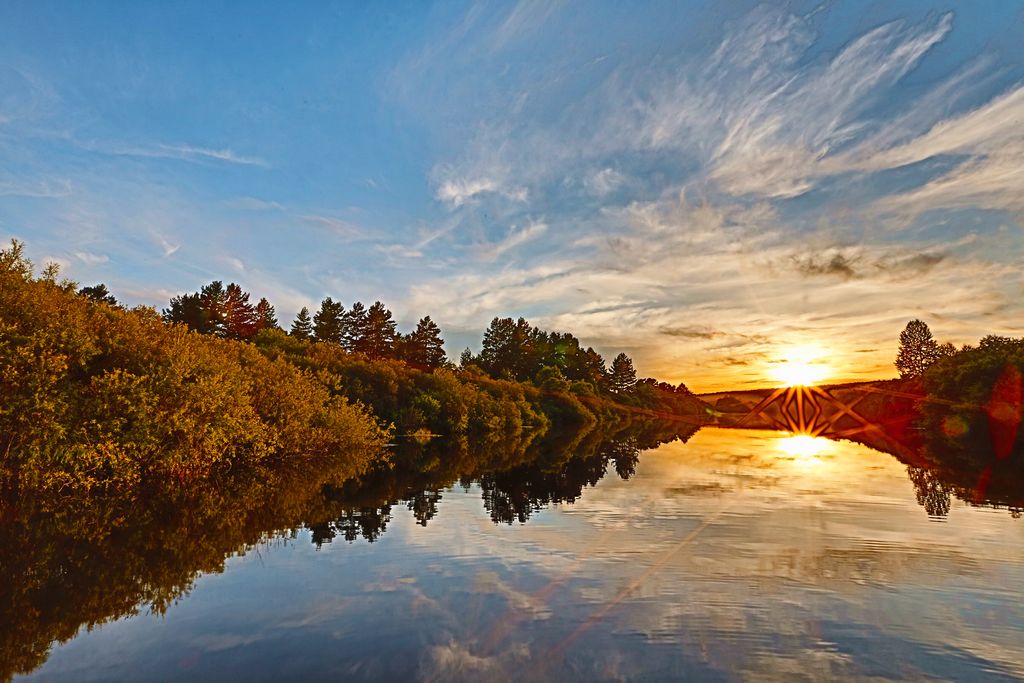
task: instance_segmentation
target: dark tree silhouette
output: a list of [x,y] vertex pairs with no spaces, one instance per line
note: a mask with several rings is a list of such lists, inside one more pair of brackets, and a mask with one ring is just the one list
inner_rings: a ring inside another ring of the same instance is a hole
[[180,295],[171,299],[168,307],[161,312],[165,322],[185,324],[191,329],[201,333],[208,334],[212,332],[212,328],[209,313],[204,306],[199,293]]
[[536,343],[539,331],[529,325],[525,319],[499,318],[495,317],[484,335],[481,352],[478,359],[480,366],[492,376],[524,381],[532,378],[539,367],[536,353]]
[[108,304],[114,306],[118,305],[117,299],[111,294],[103,282],[96,285],[83,287],[79,289],[78,294],[94,301]]
[[207,317],[207,330],[199,330],[204,333],[225,337],[226,326],[225,320],[227,293],[221,281],[214,281],[200,289],[200,296],[201,305]]
[[276,315],[275,309],[266,298],[261,298],[256,305],[255,310],[258,330],[273,329],[279,329],[279,324]]
[[902,378],[920,377],[928,367],[938,359],[940,354],[938,344],[934,339],[928,325],[920,320],[916,319],[910,321],[900,335],[898,355],[895,364]]
[[312,338],[313,332],[313,327],[308,308],[302,306],[291,326],[290,335],[299,339],[308,340]]
[[945,483],[931,471],[923,468],[908,466],[907,470],[908,476],[914,486],[916,500],[925,510],[926,514],[933,517],[945,517],[951,509],[951,487]]
[[367,310],[365,326],[365,335],[358,346],[358,350],[375,359],[392,357],[396,338],[396,325],[392,318],[392,314],[381,302],[377,301]]
[[415,366],[432,369],[440,367],[445,363],[446,359],[440,328],[428,315],[419,321],[415,330],[408,336],[404,355],[407,361]]
[[367,312],[365,307],[361,302],[357,301],[352,306],[351,310],[346,313],[344,319],[343,344],[346,349],[351,352],[361,351],[364,340],[366,336],[366,324]]
[[343,337],[343,317],[345,313],[343,304],[333,301],[331,297],[327,297],[322,302],[320,308],[313,318],[314,334],[315,339],[320,342],[334,343],[341,344]]
[[612,392],[618,394],[624,394],[629,392],[633,389],[637,382],[636,373],[631,360],[625,353],[620,353],[614,358],[608,380],[609,387]]
[[416,492],[407,502],[407,506],[412,513],[418,524],[425,527],[429,521],[437,514],[439,502],[442,496],[440,491],[434,490],[425,490]]

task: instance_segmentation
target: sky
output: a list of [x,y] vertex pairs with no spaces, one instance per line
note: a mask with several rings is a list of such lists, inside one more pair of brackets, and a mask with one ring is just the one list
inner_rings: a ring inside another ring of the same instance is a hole
[[122,302],[164,307],[170,297],[219,278],[271,299],[286,327],[302,305],[315,309],[322,298],[385,302],[406,331],[424,314],[440,323],[451,355],[474,348],[493,316],[523,316],[544,329],[571,332],[609,357],[624,350],[641,373],[706,391],[770,385],[778,365],[810,359],[830,381],[893,377],[897,336],[910,318],[925,319],[939,340],[965,344],[987,334],[1024,335],[1024,4],[1017,2],[644,2],[392,3],[0,2],[0,240],[23,239],[34,262],[56,261],[66,276],[86,285],[103,281]]

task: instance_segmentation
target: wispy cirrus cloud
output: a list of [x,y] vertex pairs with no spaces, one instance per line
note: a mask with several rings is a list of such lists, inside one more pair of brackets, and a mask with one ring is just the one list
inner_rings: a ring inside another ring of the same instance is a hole
[[543,235],[547,231],[548,225],[542,222],[531,222],[521,228],[513,226],[506,237],[498,242],[481,247],[480,252],[483,259],[492,261],[512,250]]
[[78,251],[74,253],[76,258],[83,263],[89,266],[97,266],[109,262],[109,256],[102,254],[97,254],[86,251]]
[[39,198],[59,198],[66,197],[72,193],[72,181],[67,178],[55,178],[53,179],[42,179],[33,181],[15,180],[8,181],[0,180],[0,196]]
[[204,147],[186,144],[168,144],[160,143],[139,145],[90,141],[80,144],[85,149],[107,155],[161,159],[175,159],[194,162],[211,161],[231,164],[269,168],[271,163],[262,158],[240,154],[229,148],[220,148]]
[[358,225],[347,220],[333,216],[314,214],[301,215],[301,220],[308,225],[327,230],[337,236],[347,239],[356,239],[365,237],[365,231]]

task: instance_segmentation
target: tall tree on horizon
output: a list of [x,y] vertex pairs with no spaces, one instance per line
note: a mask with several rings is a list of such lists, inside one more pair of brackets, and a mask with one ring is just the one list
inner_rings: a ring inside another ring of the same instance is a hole
[[439,327],[428,315],[419,320],[415,330],[408,336],[407,340],[405,356],[410,363],[418,367],[428,368],[432,370],[442,366],[447,358],[443,346],[444,342],[440,335],[441,331]]
[[199,297],[202,308],[206,316],[206,329],[200,331],[204,333],[225,336],[225,307],[227,294],[222,282],[218,280],[206,285],[200,290]]
[[174,297],[170,300],[168,308],[162,310],[162,317],[167,322],[187,325],[190,329],[200,333],[207,334],[211,333],[211,328],[208,311],[204,308],[200,293],[184,294]]
[[636,372],[630,358],[624,353],[620,353],[614,358],[608,380],[608,385],[612,392],[620,395],[630,392],[637,383]]
[[97,302],[101,302],[113,306],[117,306],[119,301],[110,293],[105,284],[100,283],[92,286],[85,286],[78,290],[78,294]]
[[244,291],[238,284],[232,282],[225,289],[223,321],[224,319],[224,329],[223,336],[230,339],[243,340],[249,340],[258,330],[258,319],[255,308],[249,301],[250,297],[249,293]]
[[346,349],[351,352],[361,351],[366,335],[366,320],[367,312],[365,307],[360,301],[356,301],[345,315],[344,319],[343,344]]
[[396,326],[391,311],[386,308],[382,302],[377,301],[367,309],[365,323],[365,335],[361,341],[359,350],[374,359],[393,357],[395,353],[396,333]]
[[257,324],[257,331],[268,329],[278,329],[280,328],[276,315],[275,307],[265,298],[261,298],[255,307],[255,311]]
[[495,317],[485,332],[478,361],[482,369],[494,377],[504,377],[520,381],[531,380],[539,368],[541,358],[537,352],[544,333],[533,327],[523,318],[516,319]]
[[302,307],[296,317],[292,324],[289,334],[297,339],[308,340],[312,339],[313,335],[313,324],[307,307]]
[[909,378],[920,377],[941,355],[940,349],[927,324],[917,318],[909,322],[901,333],[899,339],[899,348],[895,364],[902,378]]
[[343,336],[343,319],[345,312],[343,304],[336,302],[330,297],[326,297],[321,303],[320,308],[313,318],[314,336],[317,341],[341,344]]

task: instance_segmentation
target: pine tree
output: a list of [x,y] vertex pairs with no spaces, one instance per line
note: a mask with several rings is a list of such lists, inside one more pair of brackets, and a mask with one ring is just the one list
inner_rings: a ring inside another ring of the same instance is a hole
[[200,303],[205,319],[202,329],[197,330],[203,333],[224,336],[226,332],[225,309],[227,294],[221,281],[214,281],[202,288],[199,294]]
[[279,329],[279,324],[276,315],[275,307],[265,298],[261,298],[255,308],[257,323],[257,330],[272,329]]
[[939,358],[940,350],[927,324],[920,320],[916,319],[910,321],[900,335],[898,355],[895,364],[902,378],[911,378],[921,376],[929,366]]
[[169,303],[169,307],[162,310],[162,317],[166,322],[184,324],[194,331],[208,335],[212,330],[210,323],[208,311],[204,308],[200,293],[191,294],[183,294],[172,298]]
[[109,292],[105,284],[101,283],[96,285],[83,287],[79,289],[78,294],[97,302],[101,302],[113,306],[118,306],[116,298]]
[[539,351],[544,343],[544,333],[530,325],[523,317],[515,321],[511,318],[494,318],[485,333],[479,358],[480,367],[494,377],[507,377],[515,380],[524,381],[532,378],[540,366],[541,356]]
[[225,290],[224,307],[224,330],[223,335],[227,338],[239,340],[249,340],[258,330],[258,319],[255,308],[249,301],[250,295],[235,283],[230,283]]
[[365,326],[365,333],[360,350],[372,358],[385,358],[393,356],[396,337],[396,325],[392,318],[392,313],[378,300],[367,310]]
[[361,302],[357,301],[352,306],[351,310],[345,314],[343,336],[343,344],[348,351],[353,352],[363,351],[364,341],[366,334],[366,308]]
[[313,334],[313,327],[308,308],[303,306],[291,326],[290,335],[298,339],[307,340],[311,339]]
[[475,365],[477,361],[472,352],[467,346],[460,355],[459,364],[459,368],[464,370],[471,365]]
[[335,302],[328,296],[322,301],[320,309],[314,316],[313,320],[314,326],[314,335],[317,341],[341,344],[342,340],[344,307],[340,302]]
[[444,342],[440,335],[440,327],[427,315],[419,321],[415,330],[408,338],[405,357],[412,365],[423,368],[435,369],[442,366],[447,361],[443,346]]
[[631,360],[625,353],[619,353],[613,361],[610,374],[608,380],[609,387],[613,393],[620,394],[624,394],[630,392],[636,384],[636,373]]

